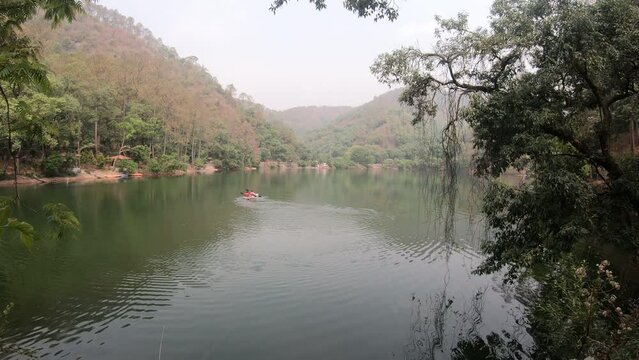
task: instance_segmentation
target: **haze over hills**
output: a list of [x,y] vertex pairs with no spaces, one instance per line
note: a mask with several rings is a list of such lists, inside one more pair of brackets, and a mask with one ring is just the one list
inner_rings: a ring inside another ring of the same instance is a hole
[[266,114],[268,121],[278,121],[290,127],[299,133],[303,133],[307,131],[314,130],[328,125],[335,121],[340,116],[354,108],[347,106],[302,106],[280,111],[268,110]]

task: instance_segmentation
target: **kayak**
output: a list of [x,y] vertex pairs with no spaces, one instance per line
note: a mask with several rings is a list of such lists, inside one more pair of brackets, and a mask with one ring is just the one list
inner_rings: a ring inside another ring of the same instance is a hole
[[254,200],[260,197],[261,197],[261,195],[257,193],[253,193],[250,195],[246,195],[248,194],[244,193],[245,192],[241,193],[242,197],[246,200]]

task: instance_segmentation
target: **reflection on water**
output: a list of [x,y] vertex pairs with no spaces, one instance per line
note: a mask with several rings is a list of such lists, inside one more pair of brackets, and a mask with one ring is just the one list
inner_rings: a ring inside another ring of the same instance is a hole
[[[61,185],[24,189],[21,197],[33,207],[53,201],[66,203],[77,212],[84,228],[78,240],[43,245],[29,255],[16,245],[4,244],[1,250],[6,278],[1,303],[14,302],[7,341],[34,349],[43,358],[104,359],[157,357],[162,340],[162,358],[359,359],[418,358],[449,358],[461,350],[453,350],[461,341],[488,340],[493,333],[511,332],[523,305],[501,286],[500,278],[470,275],[481,260],[479,245],[486,232],[477,213],[477,184],[469,177],[459,176],[455,196],[443,192],[440,174],[392,172],[278,172],[274,171],[124,182],[119,184]],[[268,197],[249,202],[235,195],[245,188],[253,188]],[[454,206],[442,210],[442,204],[452,199]]]

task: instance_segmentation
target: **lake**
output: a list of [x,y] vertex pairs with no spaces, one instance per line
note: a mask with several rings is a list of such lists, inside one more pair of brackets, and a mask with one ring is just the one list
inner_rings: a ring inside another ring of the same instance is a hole
[[[527,335],[515,324],[525,307],[515,291],[503,285],[500,276],[476,276],[471,273],[481,261],[480,244],[488,235],[480,214],[481,185],[469,176],[460,176],[453,207],[447,207],[439,172],[276,171],[233,173],[92,184],[62,184],[20,189],[23,202],[34,209],[47,202],[63,202],[75,211],[82,224],[82,232],[74,239],[54,243],[42,242],[30,254],[16,244],[3,244],[2,253],[7,278],[1,299],[16,303],[8,316],[8,342],[32,349],[39,358],[52,359],[448,359],[459,340],[507,332],[526,341]],[[256,201],[243,200],[239,193],[249,187],[266,196]],[[27,209],[23,214],[36,224],[41,220]]]

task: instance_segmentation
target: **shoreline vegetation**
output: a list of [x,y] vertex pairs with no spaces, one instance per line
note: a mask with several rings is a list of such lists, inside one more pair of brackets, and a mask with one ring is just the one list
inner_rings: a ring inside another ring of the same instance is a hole
[[[201,175],[210,175],[221,172],[245,171],[298,170],[314,170],[318,171],[339,170],[381,171],[386,170],[397,171],[441,168],[435,165],[416,168],[412,167],[407,168],[385,164],[375,163],[366,165],[356,164],[346,167],[340,167],[323,163],[308,165],[301,165],[297,163],[269,161],[262,162],[257,166],[247,166],[242,169],[226,171],[209,163],[201,167],[189,166],[182,170],[176,170],[160,173],[155,173],[146,168],[137,170],[131,173],[123,172],[117,167],[106,168],[88,167],[76,168],[66,176],[47,176],[43,174],[27,171],[25,175],[17,175],[17,185],[21,187],[64,183],[82,183],[113,182],[125,179],[136,179]],[[15,186],[13,173],[7,173],[4,180],[0,180],[0,188],[6,188]],[[525,172],[513,170],[504,175],[508,177],[525,177]]]

